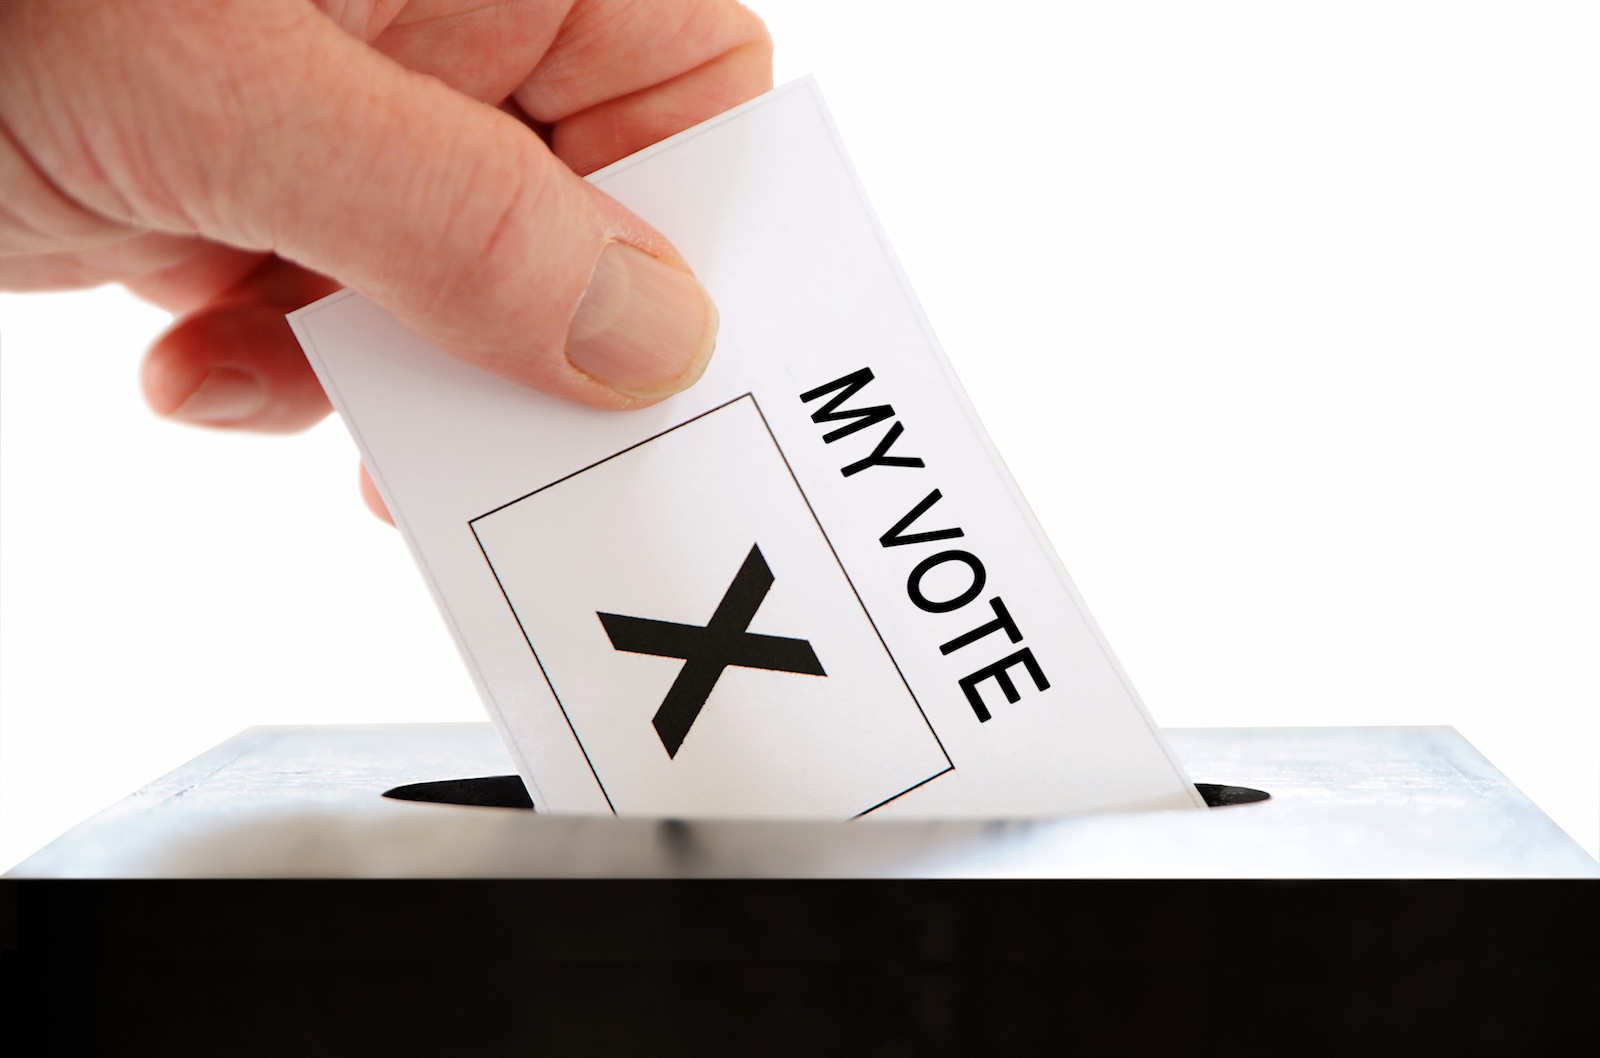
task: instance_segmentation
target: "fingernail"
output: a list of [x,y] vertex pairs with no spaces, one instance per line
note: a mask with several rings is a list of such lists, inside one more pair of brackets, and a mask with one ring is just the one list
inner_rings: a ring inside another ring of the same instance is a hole
[[208,372],[199,385],[173,413],[171,417],[190,422],[212,424],[242,421],[259,411],[266,401],[266,393],[254,375],[232,368],[216,368]]
[[700,377],[714,348],[718,319],[709,297],[693,276],[626,244],[612,241],[603,246],[588,286],[573,317],[567,344],[567,359],[577,369],[629,397],[654,399],[680,391]]

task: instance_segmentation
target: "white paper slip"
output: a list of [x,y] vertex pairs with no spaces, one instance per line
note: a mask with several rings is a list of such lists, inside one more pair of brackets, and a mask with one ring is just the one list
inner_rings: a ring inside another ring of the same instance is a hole
[[296,312],[290,321],[424,573],[539,810],[662,816],[1010,817],[1203,805],[1143,708],[970,408],[872,214],[812,80],[790,84],[596,173],[591,179],[674,241],[721,312],[717,354],[693,389],[642,411],[600,412],[547,397],[459,362],[412,334],[373,303],[346,291]]

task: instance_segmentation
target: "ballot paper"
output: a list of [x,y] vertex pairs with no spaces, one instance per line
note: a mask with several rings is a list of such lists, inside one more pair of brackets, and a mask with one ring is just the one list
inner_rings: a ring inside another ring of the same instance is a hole
[[640,411],[606,412],[561,402],[452,359],[354,292],[341,292],[291,315],[291,323],[427,581],[539,811],[690,817],[1020,817],[1203,805],[1128,681],[977,419],[876,222],[814,81],[785,86],[593,174],[589,179],[670,237],[720,308],[717,354],[692,389]]

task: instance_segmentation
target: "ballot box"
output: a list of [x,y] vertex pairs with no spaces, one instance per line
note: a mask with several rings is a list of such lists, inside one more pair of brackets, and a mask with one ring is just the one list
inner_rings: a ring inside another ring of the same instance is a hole
[[536,811],[489,724],[251,728],[82,823],[13,869],[10,878],[422,877],[757,878],[1092,878],[1100,877],[1409,878],[1600,877],[1600,866],[1454,730],[1446,727],[1178,729],[1165,734],[1213,808],[1175,811],[1098,813],[1046,819],[970,821],[769,821],[544,815]]

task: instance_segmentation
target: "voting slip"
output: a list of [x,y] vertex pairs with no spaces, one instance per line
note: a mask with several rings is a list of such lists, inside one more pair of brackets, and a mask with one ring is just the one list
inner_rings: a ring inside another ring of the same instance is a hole
[[872,213],[813,81],[794,82],[606,168],[589,178],[674,241],[722,315],[716,355],[692,389],[640,411],[598,411],[550,398],[450,358],[363,297],[344,291],[295,313],[290,321],[430,585],[539,811],[693,817],[1034,817],[1088,811],[1197,807],[1203,804],[1130,685],[972,411]]

